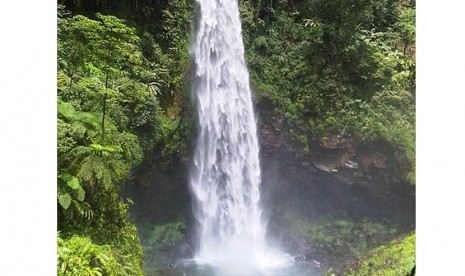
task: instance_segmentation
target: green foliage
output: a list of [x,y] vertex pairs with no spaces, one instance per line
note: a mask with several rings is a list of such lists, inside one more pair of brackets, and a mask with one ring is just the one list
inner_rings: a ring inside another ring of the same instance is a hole
[[[156,167],[163,168],[174,156],[183,154],[187,145],[188,136],[183,134],[189,127],[190,120],[181,119],[180,115],[184,108],[185,76],[189,63],[188,51],[192,1],[178,0],[155,4],[150,1],[120,1],[116,3],[105,2],[73,1],[71,14],[63,5],[58,5],[57,69],[58,99],[57,141],[58,169],[57,205],[58,209],[58,228],[67,238],[59,241],[59,251],[71,253],[59,261],[68,267],[59,275],[141,275],[142,252],[136,228],[130,221],[128,212],[130,201],[123,202],[120,197],[122,190],[131,173],[142,164],[156,162]],[[76,233],[87,237],[69,238]],[[169,241],[175,241],[177,237],[170,237]]]
[[90,276],[113,275],[143,275],[140,269],[132,263],[132,260],[126,256],[121,256],[118,252],[118,250],[109,245],[101,245],[93,243],[88,237],[78,236],[73,236],[69,238],[63,238],[58,235],[57,275],[86,275]]
[[184,92],[186,88],[184,81],[191,61],[189,57],[190,31],[191,31],[190,24],[193,14],[193,1],[178,0],[167,1],[166,5],[161,9],[161,20],[163,23],[160,28],[155,37],[160,44],[163,50],[165,55],[162,59],[169,76],[169,82],[165,82],[161,95],[160,101],[167,110],[168,115],[171,116],[173,106],[180,105],[184,96]]
[[77,201],[81,202],[85,199],[85,192],[80,183],[79,179],[69,174],[64,173],[58,175],[59,184],[58,187],[58,197],[60,205],[65,209],[69,207],[72,199],[70,194],[74,194],[73,195]]
[[291,6],[285,1],[251,1],[240,1],[245,36],[246,56],[251,74],[252,85],[259,99],[266,97],[272,100],[289,125],[298,150],[304,150],[306,144],[302,136],[317,136],[332,133],[350,133],[361,137],[366,141],[386,140],[398,152],[399,162],[405,168],[400,177],[411,183],[415,183],[415,57],[415,5],[405,1],[361,1],[357,0],[343,1],[291,1]]
[[[95,14],[96,20],[80,15],[59,19],[60,31],[58,38],[58,92],[59,100],[72,104],[76,110],[101,114],[106,101],[106,113],[119,131],[137,135],[139,142],[132,138],[132,145],[137,147],[138,154],[132,154],[134,158],[133,162],[139,164],[143,159],[143,155],[148,152],[167,138],[161,127],[161,121],[182,111],[179,106],[183,104],[181,98],[184,89],[183,76],[188,65],[188,37],[186,28],[190,13],[189,5],[184,1],[170,1],[165,13],[174,16],[173,20],[165,23],[165,35],[156,36],[161,41],[169,39],[171,44],[174,36],[178,37],[179,44],[170,46],[165,51],[154,39],[154,35],[145,32],[140,39],[135,29],[126,25],[124,21],[113,16]],[[160,103],[165,107],[165,111],[161,110]],[[169,27],[169,22],[173,22],[173,26]]]
[[58,199],[60,204],[64,209],[68,209],[71,203],[71,196],[67,193],[59,193],[58,195]]
[[411,6],[399,7],[399,20],[393,25],[396,30],[399,38],[402,42],[404,44],[403,48],[403,52],[405,55],[408,49],[413,51],[415,42],[415,35],[416,31],[415,26],[415,8]]
[[[108,102],[110,115],[120,128],[128,128],[137,132],[140,128],[153,129],[150,133],[156,137],[156,124],[159,111],[158,103],[150,91],[151,83],[156,83],[157,79],[150,70],[149,62],[144,59],[138,44],[140,40],[133,29],[125,26],[122,21],[114,17],[98,15],[99,21],[95,21],[82,16],[78,15],[64,20],[63,24],[67,31],[63,33],[59,42],[60,47],[59,58],[66,65],[59,68],[59,79],[58,94],[60,99],[71,103],[79,110],[102,113],[104,99]],[[131,110],[139,110],[143,108],[153,111],[148,114],[141,114],[145,117],[144,124],[140,122],[139,117]],[[131,118],[135,118],[136,122],[131,122]]]
[[186,227],[184,221],[176,221],[178,222],[156,225],[149,233],[149,237],[147,243],[149,246],[153,246],[155,249],[163,251],[168,249],[179,243],[184,237],[184,231]]
[[[141,275],[142,251],[135,226],[129,221],[128,204],[121,202],[119,196],[121,187],[130,174],[130,170],[142,163],[145,154],[162,141],[165,130],[160,125],[161,120],[166,120],[157,98],[160,80],[154,73],[161,72],[151,69],[156,65],[144,56],[140,45],[141,41],[134,28],[128,27],[124,21],[113,16],[95,14],[95,20],[81,15],[69,16],[69,13],[61,12],[64,17],[58,17],[58,137],[58,191],[57,195],[58,209],[58,227],[64,234],[74,233],[85,234],[93,241],[106,246],[101,247],[82,241],[72,240],[72,255],[80,254],[79,260],[69,255],[64,263],[72,270],[63,270],[64,275],[83,275],[87,272],[97,275]],[[67,253],[68,245],[59,243]]]
[[373,245],[380,242],[383,236],[393,235],[397,233],[396,229],[386,225],[366,220],[355,221],[349,218],[341,216],[330,216],[313,220],[309,220],[296,213],[290,212],[285,215],[289,226],[288,235],[294,237],[300,237],[313,244],[327,248],[337,248],[338,252],[344,252],[354,257],[359,257],[364,252],[373,247]]
[[[86,112],[76,111],[71,103],[59,102],[58,107],[59,126],[58,139],[58,146],[59,170],[65,175],[75,176],[72,181],[81,181],[89,187],[93,189],[97,180],[106,185],[110,185],[123,179],[129,172],[130,167],[128,161],[134,160],[133,156],[141,155],[138,146],[134,147],[134,139],[132,135],[118,133],[113,122],[109,118],[106,123],[106,137],[104,142],[111,143],[107,145],[98,144],[101,140],[101,131],[100,127],[101,119],[97,114]],[[63,132],[61,132],[60,125],[62,126]]]
[[332,268],[330,267],[326,273],[326,276],[336,276],[336,274]]
[[415,243],[416,237],[415,232],[402,239],[392,242],[389,244],[381,246],[373,250],[350,267],[345,275],[361,276],[368,275],[384,275],[388,276],[401,275],[409,275],[409,274],[415,266]]

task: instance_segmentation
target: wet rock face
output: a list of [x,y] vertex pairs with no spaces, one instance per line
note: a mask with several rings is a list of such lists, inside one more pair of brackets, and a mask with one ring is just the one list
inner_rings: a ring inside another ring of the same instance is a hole
[[274,114],[271,107],[271,103],[267,99],[263,99],[260,103],[258,107],[258,132],[260,147],[260,156],[267,156],[286,148],[286,147],[290,142],[288,131],[285,124],[284,118],[278,115]]
[[308,137],[310,152],[304,152],[293,146],[290,128],[280,116],[274,113],[270,104],[263,100],[257,107],[259,118],[260,159],[262,171],[262,201],[265,207],[265,216],[269,218],[268,234],[275,237],[290,253],[300,255],[307,259],[321,262],[323,267],[330,266],[337,269],[356,255],[389,240],[398,235],[415,229],[415,187],[405,182],[396,174],[402,167],[395,155],[395,151],[382,141],[369,144],[358,138],[348,135],[330,135],[323,137]]
[[324,149],[344,149],[349,148],[350,144],[350,136],[338,135],[329,135],[331,136],[326,136],[320,137],[320,138],[318,142],[319,147],[320,147]]
[[[328,174],[346,184],[351,185],[361,185],[371,189],[374,194],[381,194],[397,185],[409,185],[405,180],[408,169],[397,151],[384,141],[366,142],[362,139],[349,134],[330,134],[323,136],[307,137],[309,151],[299,149],[291,139],[291,134],[294,130],[287,125],[283,117],[273,111],[273,105],[268,99],[264,98],[257,104],[259,137],[261,158],[285,155],[290,155],[294,158],[293,162],[302,166],[304,170],[317,171]],[[298,122],[294,128],[299,128]]]
[[265,211],[264,215],[268,220],[268,235],[278,241],[282,247],[290,254],[303,256],[308,260],[315,260],[321,263],[323,268],[331,267],[337,271],[341,268],[344,263],[352,260],[371,249],[394,238],[398,235],[415,229],[415,200],[413,187],[405,183],[401,184],[393,184],[386,181],[382,174],[370,174],[366,176],[357,176],[358,169],[341,168],[334,172],[328,172],[320,169],[311,164],[305,165],[291,152],[284,150],[261,158],[262,176],[262,201]]

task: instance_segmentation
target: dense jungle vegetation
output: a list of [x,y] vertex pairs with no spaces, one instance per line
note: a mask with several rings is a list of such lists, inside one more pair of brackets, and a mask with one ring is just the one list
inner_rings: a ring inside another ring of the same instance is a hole
[[[162,171],[174,160],[188,158],[195,130],[195,120],[191,108],[189,84],[192,65],[189,54],[196,2],[188,0],[125,0],[119,1],[67,0],[58,2],[57,41],[58,59],[57,63],[58,191],[58,275],[142,275],[142,250],[137,229],[129,216],[130,200],[122,197],[126,183],[147,166]],[[240,0],[246,56],[256,100],[270,99],[278,113],[283,115],[292,132],[293,147],[301,151],[312,151],[308,143],[313,139],[331,134],[351,134],[365,141],[386,141],[405,169],[399,177],[411,184],[415,184],[415,2],[402,0],[292,0],[286,1]]]

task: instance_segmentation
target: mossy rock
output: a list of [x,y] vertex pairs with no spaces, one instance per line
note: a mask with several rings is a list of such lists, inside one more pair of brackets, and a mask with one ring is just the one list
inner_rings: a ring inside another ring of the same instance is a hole
[[397,240],[387,245],[381,246],[371,251],[366,255],[351,265],[344,274],[349,276],[380,275],[387,276],[414,275],[415,261],[415,232],[414,232],[400,240]]
[[377,244],[386,240],[386,238],[397,233],[397,229],[391,225],[385,224],[364,219],[360,220],[354,220],[348,217],[336,215],[334,216],[328,216],[310,220],[296,213],[291,212],[286,215],[286,221],[285,225],[289,225],[288,235],[303,238],[312,244],[319,245],[330,248],[339,248],[338,251],[342,251],[355,258],[359,257]]

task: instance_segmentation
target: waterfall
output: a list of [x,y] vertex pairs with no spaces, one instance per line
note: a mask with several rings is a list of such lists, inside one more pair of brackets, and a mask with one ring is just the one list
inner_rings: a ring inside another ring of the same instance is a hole
[[256,125],[249,84],[249,76],[245,61],[240,18],[237,0],[198,0],[200,13],[195,42],[193,46],[196,68],[196,77],[194,91],[199,122],[199,132],[190,175],[190,185],[194,200],[194,214],[198,222],[198,247],[195,260],[215,266],[237,266],[270,267],[282,262],[282,256],[273,255],[265,239],[266,229],[261,217],[260,194],[261,174],[259,160],[259,149]]

